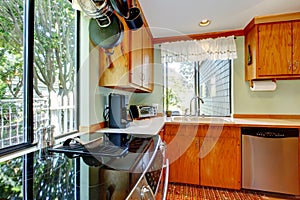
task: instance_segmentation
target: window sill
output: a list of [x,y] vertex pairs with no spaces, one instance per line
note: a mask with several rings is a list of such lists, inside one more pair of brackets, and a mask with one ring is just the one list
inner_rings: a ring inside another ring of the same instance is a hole
[[15,158],[26,154],[38,150],[37,146],[33,144],[29,144],[26,143],[18,145],[11,147],[10,147],[4,150],[0,153],[0,162],[1,162]]

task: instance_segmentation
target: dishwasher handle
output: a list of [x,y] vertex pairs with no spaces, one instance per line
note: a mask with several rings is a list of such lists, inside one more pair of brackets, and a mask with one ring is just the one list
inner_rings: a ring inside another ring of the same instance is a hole
[[243,127],[242,130],[242,135],[247,135],[259,137],[270,138],[281,138],[298,137],[299,135],[299,130],[296,128],[274,128],[248,127]]

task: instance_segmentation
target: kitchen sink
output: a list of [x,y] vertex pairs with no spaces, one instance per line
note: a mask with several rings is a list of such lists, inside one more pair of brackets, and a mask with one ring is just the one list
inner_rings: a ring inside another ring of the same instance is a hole
[[192,122],[201,123],[230,123],[232,122],[231,118],[227,117],[212,117],[194,116],[173,116],[172,119],[172,121],[177,122],[181,122],[194,123]]

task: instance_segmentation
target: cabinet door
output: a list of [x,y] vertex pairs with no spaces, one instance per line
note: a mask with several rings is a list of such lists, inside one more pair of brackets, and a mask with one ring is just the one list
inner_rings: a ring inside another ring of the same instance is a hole
[[258,68],[257,66],[258,72],[258,76],[275,76],[292,74],[292,41],[291,22],[285,22],[283,23],[260,24],[258,28]]
[[145,28],[143,34],[143,87],[147,89],[152,90],[153,88],[153,47],[152,38],[147,28]]
[[[200,165],[198,156],[199,152],[199,137],[191,138],[184,136],[176,136],[165,135],[164,138],[168,145],[166,154],[167,158],[171,161],[170,166],[170,176],[169,178],[170,182],[184,183],[191,184],[200,184],[199,177],[200,179],[199,168]],[[191,144],[186,148],[182,147],[187,143]]]
[[296,21],[298,22],[293,22],[292,26],[293,32],[293,74],[296,75],[300,75],[300,21]]
[[199,137],[196,136],[197,126],[187,125],[165,125],[165,133],[164,138],[168,145],[167,146],[166,155],[170,162],[170,182],[184,183],[191,184],[200,184],[199,178],[200,178],[199,170],[200,166],[199,159]]
[[127,29],[125,25],[125,27],[123,40],[119,45],[114,48],[114,52],[110,57],[106,54],[104,49],[103,49],[99,47],[96,48],[99,48],[99,86],[110,87],[121,87],[125,85],[127,86],[129,81],[129,68],[128,70],[129,62],[129,57],[128,53],[129,49],[129,34]]
[[182,154],[180,158],[180,169],[178,172],[180,176],[180,183],[192,184],[196,184],[199,185],[200,183],[200,179],[199,181],[200,175],[199,173],[200,167],[199,150],[199,137],[190,138],[186,136],[181,136],[180,139],[181,143],[191,143],[189,147],[187,149],[183,148],[180,149]]
[[[204,186],[209,186],[225,188],[236,189],[241,189],[241,175],[240,140],[239,133],[240,133],[238,128],[224,127],[220,137],[200,137],[200,150],[209,153],[200,160],[200,184]],[[237,138],[231,136],[234,131],[237,135]]]
[[130,62],[130,68],[131,66],[130,75],[130,82],[138,86],[142,86],[143,62],[142,56],[143,34],[143,27],[139,29],[134,31],[129,32],[131,33],[130,44],[131,42],[130,51],[131,55]]
[[164,137],[165,142],[166,140],[167,145],[166,154],[166,158],[168,158],[170,162],[169,171],[169,181],[171,182],[175,182],[179,183],[181,174],[180,173],[181,169],[180,164],[180,158],[177,156],[180,155],[179,142],[178,140],[173,140],[174,136],[165,134]]

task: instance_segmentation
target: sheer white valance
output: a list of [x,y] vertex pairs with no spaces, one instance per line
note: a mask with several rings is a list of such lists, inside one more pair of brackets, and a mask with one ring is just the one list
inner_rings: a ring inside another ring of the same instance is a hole
[[230,36],[228,37],[221,37],[213,39],[212,38],[200,40],[194,40],[182,41],[162,43],[161,46],[161,54],[163,63],[168,62],[185,62],[189,61],[191,62],[207,60],[222,60],[233,59],[237,58],[236,46],[234,36]]

